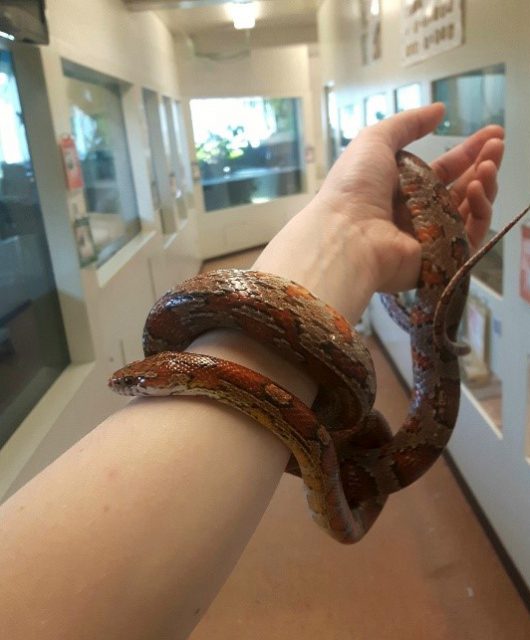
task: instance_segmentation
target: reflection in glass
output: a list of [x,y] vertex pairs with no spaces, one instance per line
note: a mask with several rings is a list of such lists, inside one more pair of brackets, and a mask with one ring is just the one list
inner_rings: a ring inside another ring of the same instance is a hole
[[433,101],[443,101],[446,107],[446,117],[436,130],[435,134],[442,135],[468,136],[487,124],[498,124],[504,126],[505,97],[505,67],[503,63],[470,72],[441,79],[433,82],[432,87]]
[[300,129],[299,99],[282,98],[244,97],[246,98],[196,99],[191,101],[191,107],[196,153],[200,169],[206,210],[210,211],[239,205],[263,203],[279,197],[300,193],[303,188],[303,170]]
[[365,99],[365,121],[367,126],[377,123],[390,115],[390,111],[388,105],[387,97],[385,93],[371,95]]
[[140,231],[140,226],[121,102],[121,91],[118,83],[103,75],[67,61],[63,61],[70,111],[71,127],[82,168],[85,184],[85,195],[91,230],[98,254],[98,265],[103,263]]
[[356,137],[359,132],[363,127],[363,117],[362,106],[359,104],[349,105],[341,108],[339,112],[341,150],[344,150],[351,140]]
[[25,127],[10,53],[0,50],[0,381],[0,447],[5,442],[66,366],[69,360],[58,299],[26,135]]
[[421,86],[419,83],[413,83],[396,89],[395,92],[396,112],[399,112],[419,107],[422,105]]

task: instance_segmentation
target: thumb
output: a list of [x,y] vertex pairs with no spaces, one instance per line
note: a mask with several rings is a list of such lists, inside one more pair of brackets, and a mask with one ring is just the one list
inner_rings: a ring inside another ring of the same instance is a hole
[[386,143],[395,152],[413,142],[432,132],[440,122],[445,112],[445,107],[443,103],[438,102],[426,106],[404,111],[365,129],[366,135],[376,137],[381,141]]

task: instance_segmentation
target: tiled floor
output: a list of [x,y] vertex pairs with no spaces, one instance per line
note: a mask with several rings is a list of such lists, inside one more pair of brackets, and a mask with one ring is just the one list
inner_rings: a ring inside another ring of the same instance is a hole
[[[530,616],[505,572],[490,543],[444,461],[440,460],[419,482],[389,499],[382,515],[364,540],[354,546],[341,546],[326,536],[312,523],[306,507],[301,484],[296,478],[285,475],[261,523],[232,575],[192,636],[193,640],[524,640],[530,639]],[[408,398],[376,342],[371,338],[369,345],[375,362],[379,389],[377,406],[396,426],[406,413]],[[225,266],[249,267],[257,252],[249,252],[205,265],[207,269]]]

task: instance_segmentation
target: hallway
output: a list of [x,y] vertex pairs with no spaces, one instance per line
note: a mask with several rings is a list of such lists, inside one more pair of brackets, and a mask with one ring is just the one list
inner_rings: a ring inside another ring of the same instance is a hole
[[[194,640],[383,640],[524,640],[530,636],[530,617],[483,530],[445,461],[441,459],[422,479],[409,488],[390,498],[379,520],[364,540],[351,547],[340,546],[319,530],[310,519],[300,481],[284,474],[273,500],[234,572],[192,636]],[[399,424],[407,409],[407,395],[375,340],[370,337],[369,344],[376,367],[379,393],[375,404],[394,425]],[[206,263],[204,269],[234,267],[249,268],[258,252],[249,251]]]

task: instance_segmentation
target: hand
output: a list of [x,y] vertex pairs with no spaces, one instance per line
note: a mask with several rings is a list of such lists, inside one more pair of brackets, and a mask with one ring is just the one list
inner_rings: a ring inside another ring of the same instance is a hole
[[[269,244],[254,266],[298,281],[344,314],[351,322],[355,322],[375,291],[397,291],[412,288],[416,284],[420,266],[420,245],[396,219],[393,213],[393,201],[397,183],[396,151],[433,131],[443,116],[445,107],[439,103],[401,113],[363,130],[350,144],[331,169],[320,191],[306,207],[292,219]],[[491,220],[491,207],[497,191],[497,171],[503,155],[503,129],[497,126],[487,126],[433,162],[433,169],[440,179],[449,186],[466,226],[472,247],[476,249],[483,239]]]
[[490,226],[492,213],[492,205],[497,193],[497,173],[501,163],[504,151],[504,129],[497,125],[489,125],[479,130],[463,142],[440,157],[431,165],[436,174],[445,185],[451,184],[450,191],[466,225],[466,230],[472,252],[476,251],[481,245]]
[[[434,130],[445,111],[440,103],[402,113],[363,130],[338,160],[330,172],[321,191],[325,206],[349,216],[353,223],[360,226],[368,243],[372,245],[378,277],[377,290],[394,291],[414,287],[419,269],[420,245],[399,224],[392,213],[397,174],[395,155],[398,149]],[[443,183],[449,186],[455,202],[464,220],[472,251],[478,249],[490,225],[493,202],[497,192],[497,172],[502,159],[504,148],[502,126],[490,125],[480,130],[436,160],[432,165],[433,170]]]

